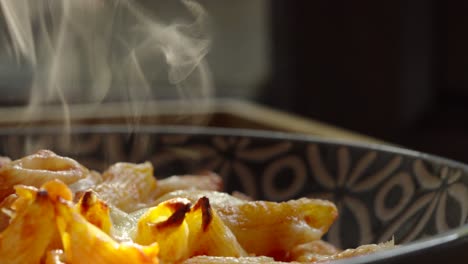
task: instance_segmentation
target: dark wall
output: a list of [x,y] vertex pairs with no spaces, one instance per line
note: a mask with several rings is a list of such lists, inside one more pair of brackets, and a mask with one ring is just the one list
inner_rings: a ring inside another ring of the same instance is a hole
[[468,107],[468,4],[461,1],[424,0],[404,1],[369,1],[318,0],[314,1],[272,1],[273,77],[261,99],[268,104],[308,117],[314,118],[412,148],[461,160],[468,161],[468,128],[464,121]]

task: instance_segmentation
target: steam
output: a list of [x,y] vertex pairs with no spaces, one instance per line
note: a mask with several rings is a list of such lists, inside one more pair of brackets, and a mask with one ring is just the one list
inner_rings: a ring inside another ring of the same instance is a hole
[[41,114],[44,105],[61,104],[66,130],[70,131],[70,104],[87,103],[87,109],[91,114],[102,102],[113,101],[124,101],[131,120],[127,120],[135,126],[150,100],[181,98],[185,101],[207,102],[212,92],[210,72],[204,59],[210,45],[207,16],[200,4],[187,0],[181,2],[190,15],[190,22],[178,21],[165,22],[159,19],[132,0],[0,0],[1,6],[10,36],[11,47],[18,63],[30,65],[34,73],[28,109],[25,115],[26,120]]

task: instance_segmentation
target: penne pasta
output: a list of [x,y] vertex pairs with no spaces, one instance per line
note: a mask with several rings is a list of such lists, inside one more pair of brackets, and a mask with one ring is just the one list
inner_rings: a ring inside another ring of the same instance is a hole
[[234,196],[219,191],[222,185],[221,179],[214,174],[176,176],[156,181],[151,163],[116,163],[102,173],[91,171],[72,159],[59,156],[50,151],[43,150],[13,162],[3,158],[0,167],[0,207],[2,214],[0,218],[0,263],[67,264],[95,263],[99,264],[118,263],[154,264],[159,263],[266,263],[300,262],[317,263],[370,253],[394,247],[393,242],[376,245],[365,245],[358,248],[342,251],[321,240],[338,215],[336,206],[329,201],[304,198],[282,202],[253,201],[241,194]]

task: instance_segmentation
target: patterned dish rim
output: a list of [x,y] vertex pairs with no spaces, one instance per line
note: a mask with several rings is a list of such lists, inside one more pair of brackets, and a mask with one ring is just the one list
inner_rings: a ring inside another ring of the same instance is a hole
[[[468,165],[454,160],[401,147],[375,143],[371,143],[324,137],[297,133],[247,129],[241,128],[229,128],[194,126],[143,125],[141,125],[131,130],[127,125],[118,124],[101,124],[81,125],[75,125],[70,129],[71,134],[90,133],[102,134],[107,133],[147,133],[201,135],[210,136],[232,136],[256,138],[262,138],[297,141],[303,141],[311,143],[320,143],[336,145],[341,145],[402,155],[410,157],[418,158],[461,168],[468,171]],[[464,248],[468,248],[468,224],[466,224],[447,231],[425,238],[406,243],[393,249],[378,252],[371,254],[340,260],[333,262],[338,264],[377,263],[387,263],[395,261],[402,261],[406,258],[426,254],[437,248],[437,249]],[[0,135],[57,134],[63,134],[63,126],[51,125],[41,125],[30,127],[0,127]]]

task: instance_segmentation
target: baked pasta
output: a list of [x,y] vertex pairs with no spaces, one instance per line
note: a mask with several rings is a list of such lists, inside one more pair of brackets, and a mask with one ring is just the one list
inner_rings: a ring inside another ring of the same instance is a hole
[[265,201],[252,201],[243,195],[231,195],[222,192],[222,181],[216,174],[208,173],[197,175],[174,176],[159,180],[154,177],[152,165],[148,162],[140,164],[116,163],[101,173],[90,170],[73,159],[62,157],[48,150],[41,150],[34,154],[12,161],[6,158],[0,158],[0,206],[2,213],[0,219],[0,263],[36,263],[57,264],[96,263],[239,263],[320,262],[374,252],[393,247],[393,243],[363,246],[359,248],[342,251],[321,240],[338,215],[335,205],[329,201],[305,198],[278,203]]

